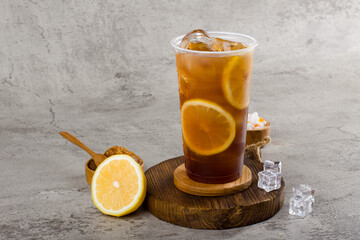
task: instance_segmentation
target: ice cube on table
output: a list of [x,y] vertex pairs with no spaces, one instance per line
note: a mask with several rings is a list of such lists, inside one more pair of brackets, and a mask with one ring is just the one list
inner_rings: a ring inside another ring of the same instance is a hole
[[290,199],[289,214],[298,216],[303,217],[304,217],[311,213],[312,211],[313,202],[311,199],[311,198],[304,199],[299,197],[291,197]]
[[305,184],[301,184],[298,186],[296,186],[292,188],[293,192],[293,197],[290,198],[289,214],[298,216],[303,217],[304,217],[311,213],[315,199],[314,198],[314,193],[315,191],[309,185]]
[[281,173],[281,162],[278,161],[274,162],[269,160],[265,160],[264,163],[264,171],[269,171]]
[[258,174],[258,187],[265,190],[267,192],[269,192],[280,188],[281,184],[281,174],[280,172],[266,171],[260,171]]
[[292,187],[292,190],[295,197],[305,198],[312,197],[310,198],[314,199],[314,191],[311,187],[310,185],[304,184],[300,184],[300,185]]

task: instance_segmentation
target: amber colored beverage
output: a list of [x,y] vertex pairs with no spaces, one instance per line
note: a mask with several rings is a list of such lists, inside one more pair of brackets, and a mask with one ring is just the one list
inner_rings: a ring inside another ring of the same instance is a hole
[[[175,38],[172,43],[176,50],[176,61],[178,76],[179,91],[185,164],[188,176],[195,181],[206,183],[224,183],[234,181],[240,177],[243,165],[246,137],[246,128],[250,88],[250,80],[253,57],[253,50],[257,44],[256,40],[250,37],[239,34],[215,32],[208,32],[212,38],[217,37],[212,50],[198,42],[188,44],[188,49],[180,48],[182,37]],[[230,43],[243,43],[242,47],[234,46]],[[225,48],[214,45],[225,43]]]

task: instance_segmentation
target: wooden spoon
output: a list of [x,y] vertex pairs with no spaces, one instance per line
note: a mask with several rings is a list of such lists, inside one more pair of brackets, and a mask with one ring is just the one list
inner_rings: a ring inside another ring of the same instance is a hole
[[92,157],[96,166],[97,166],[107,158],[105,155],[96,153],[94,152],[85,145],[80,141],[72,135],[71,134],[67,132],[62,131],[61,130],[60,135],[74,144],[78,146],[90,154]]

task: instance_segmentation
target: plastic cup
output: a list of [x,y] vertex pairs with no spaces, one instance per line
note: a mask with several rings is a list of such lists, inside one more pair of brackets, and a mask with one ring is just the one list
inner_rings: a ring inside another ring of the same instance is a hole
[[224,183],[237,180],[241,175],[243,166],[246,138],[247,117],[250,89],[250,82],[254,49],[257,45],[257,41],[252,37],[241,34],[226,32],[208,32],[212,38],[219,38],[235,42],[240,42],[246,44],[246,48],[237,50],[217,52],[209,51],[198,51],[181,48],[180,44],[185,34],[171,40],[171,44],[175,50],[176,62],[178,77],[180,105],[182,124],[183,147],[187,174],[193,180],[204,183]]

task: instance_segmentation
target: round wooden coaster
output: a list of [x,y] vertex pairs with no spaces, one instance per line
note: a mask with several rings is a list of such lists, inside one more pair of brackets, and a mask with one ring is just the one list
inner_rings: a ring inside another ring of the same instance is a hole
[[193,180],[189,178],[186,172],[185,164],[182,164],[178,167],[177,167],[174,173],[174,183],[177,188],[182,191],[189,194],[201,196],[221,196],[233,194],[242,191],[246,189],[250,186],[252,177],[251,171],[248,167],[244,165],[243,168],[241,177],[235,181],[223,184],[210,184],[200,183]]
[[164,161],[147,170],[145,174],[147,179],[147,196],[144,203],[149,212],[158,218],[167,222],[189,228],[206,229],[223,229],[249,225],[268,219],[277,213],[283,205],[285,184],[282,178],[281,188],[268,193],[264,190],[258,188],[257,185],[258,178],[257,173],[262,170],[263,165],[260,161],[257,149],[250,149],[245,151],[245,165],[251,170],[252,178],[250,187],[243,191],[232,195],[212,197],[205,197],[187,194],[176,188],[173,181],[173,175],[176,168],[180,165],[184,163],[184,157],[178,157]]

